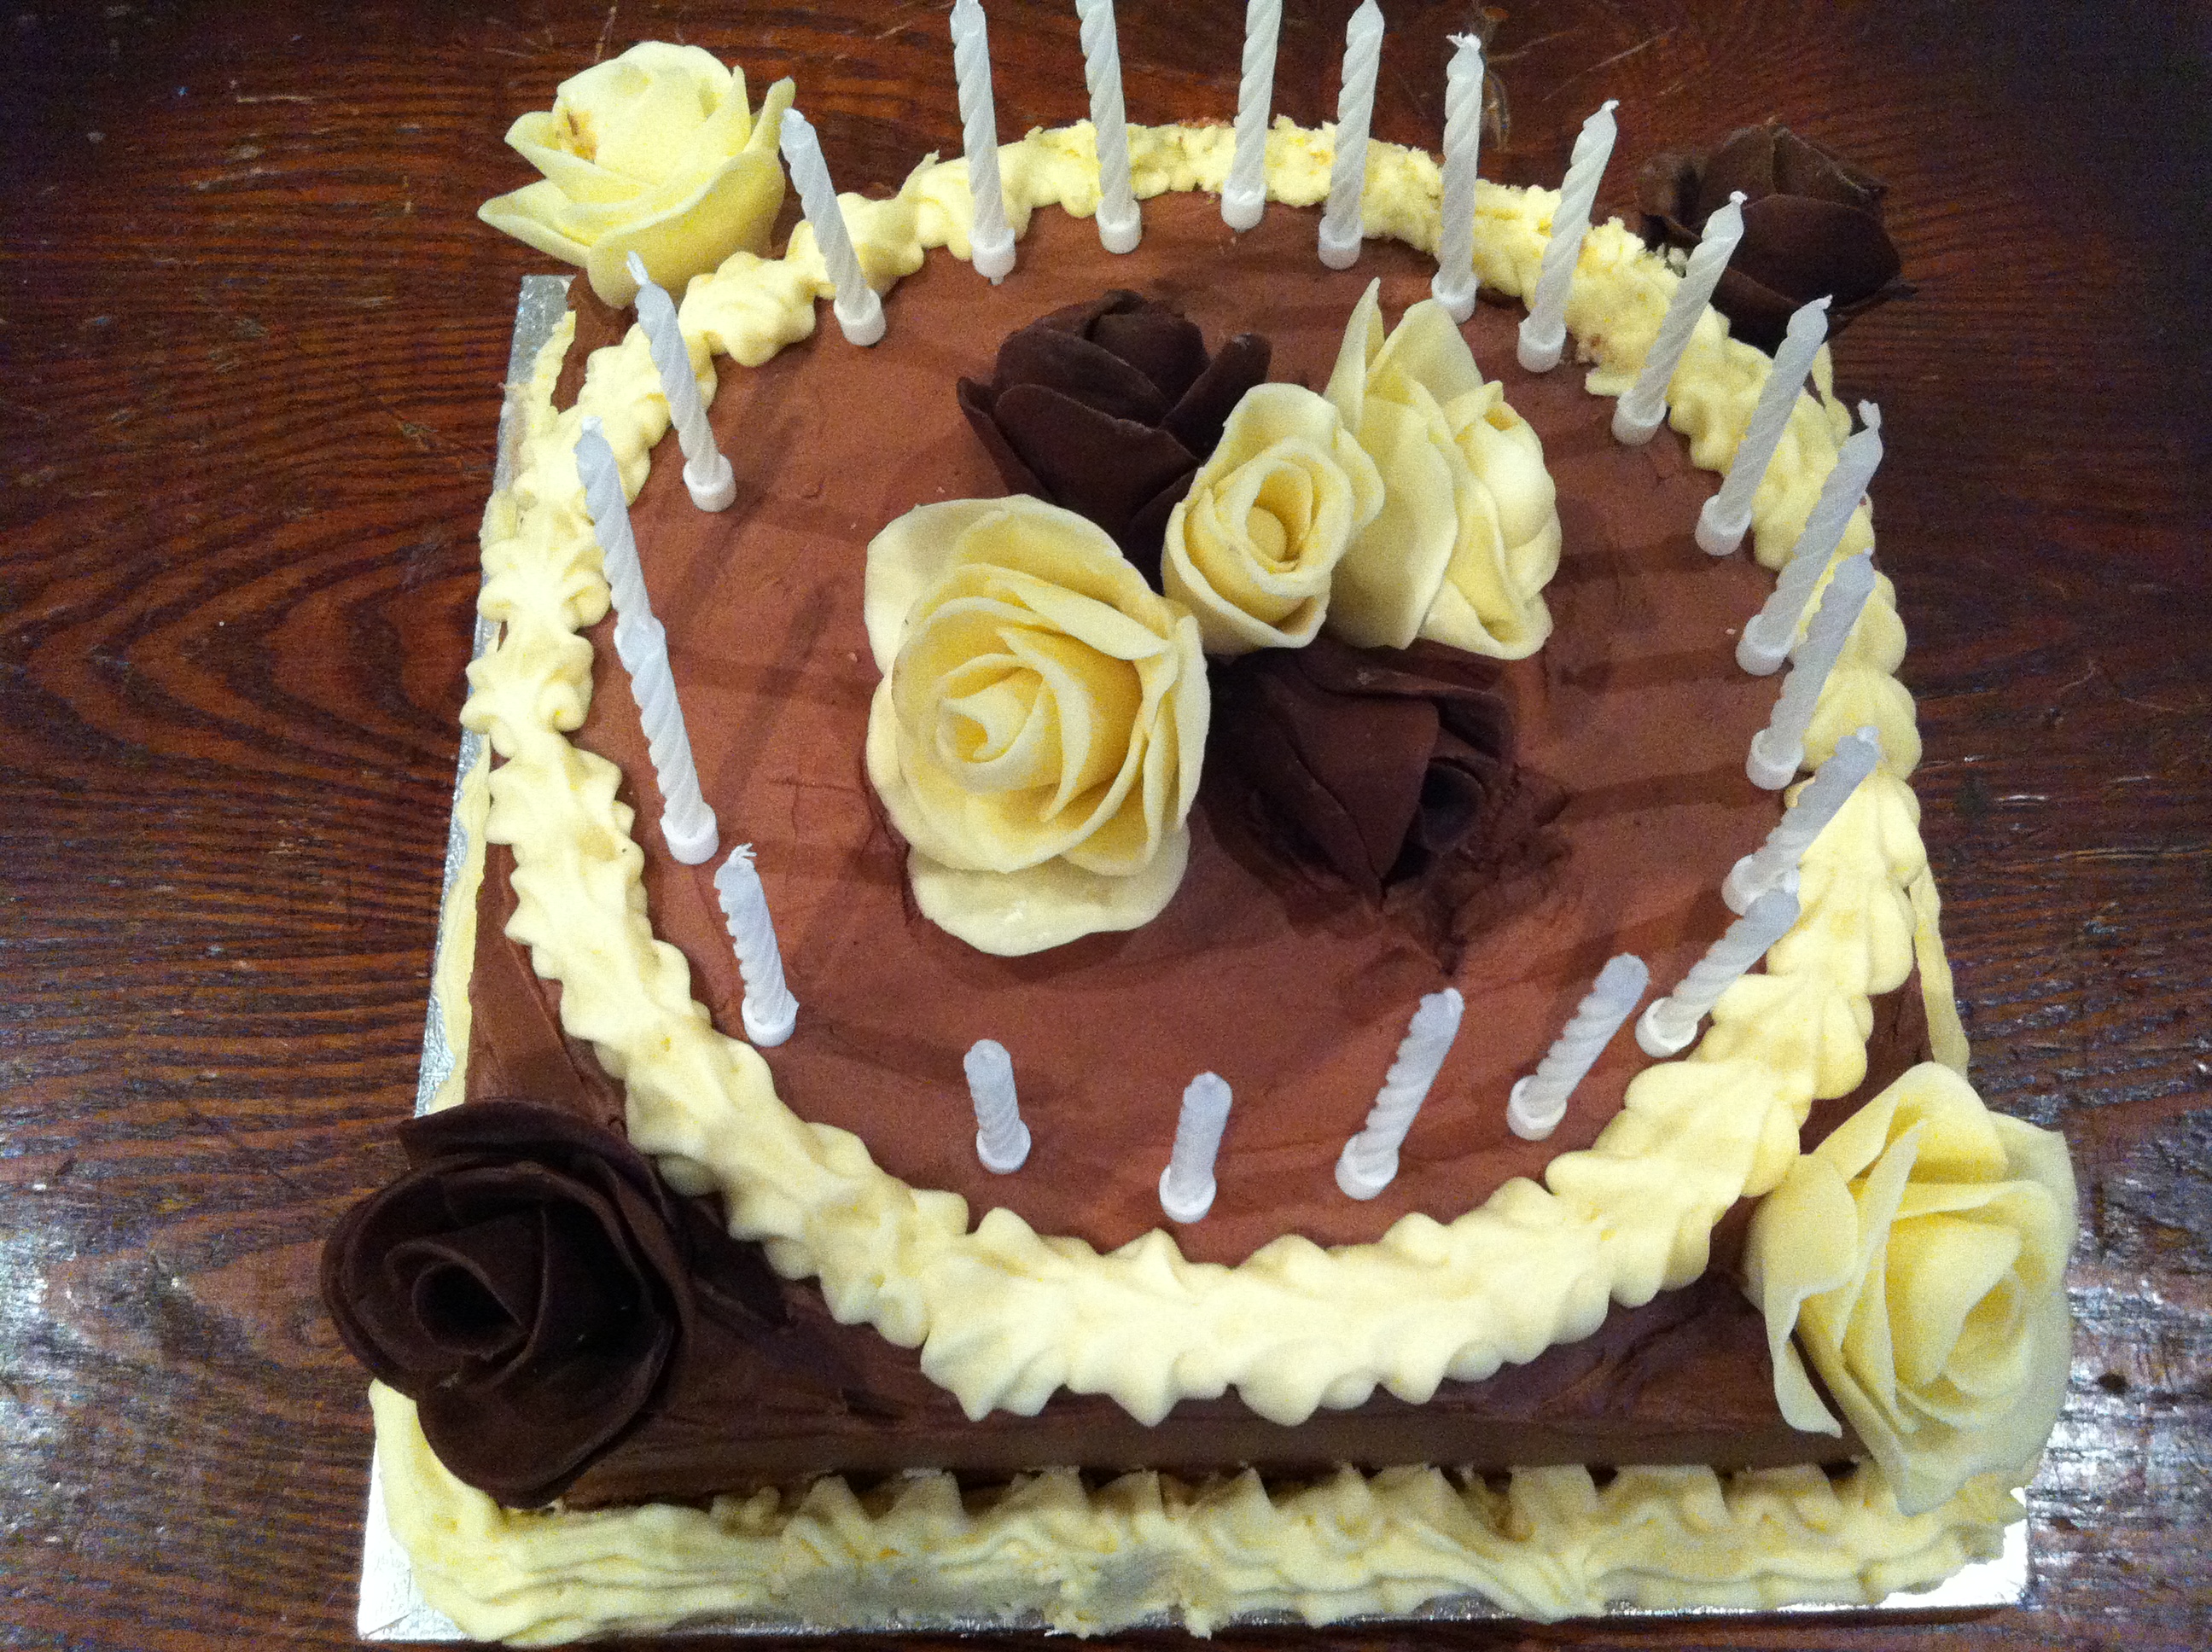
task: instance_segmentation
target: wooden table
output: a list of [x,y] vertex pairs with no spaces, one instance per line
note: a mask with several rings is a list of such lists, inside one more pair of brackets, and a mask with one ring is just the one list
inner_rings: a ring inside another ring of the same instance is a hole
[[[518,276],[546,261],[476,222],[476,204],[529,176],[500,137],[577,67],[641,38],[688,39],[743,62],[755,88],[793,72],[839,180],[884,183],[958,140],[944,4],[373,6],[26,3],[5,19],[0,216],[0,1646],[168,1649],[348,1643],[370,1431],[362,1386],[313,1292],[317,1245],[338,1210],[395,1168],[388,1130],[413,1097],[485,497]],[[1838,350],[1840,389],[1883,405],[1889,457],[1875,489],[1929,756],[1916,778],[1984,1096],[2070,1137],[2082,1181],[2074,1388],[2032,1498],[2039,1578],[2032,1606],[1929,1635],[1891,1625],[1531,1630],[1530,1639],[1590,1644],[2203,1646],[2212,1615],[2212,735],[2205,208],[2205,20],[2160,8],[1516,2],[1492,10],[1510,134],[1485,148],[1490,176],[1553,181],[1583,116],[1618,96],[1623,161],[1780,116],[1892,180],[1893,224],[1918,295],[1859,321]],[[1234,106],[1243,7],[1124,5],[1128,106],[1136,119],[1226,115]],[[992,0],[1004,132],[1085,112],[1072,7]],[[1392,3],[1377,135],[1436,145],[1446,44],[1472,7]],[[1346,0],[1291,4],[1275,106],[1309,125],[1331,117]],[[1392,1641],[1487,1645],[1518,1637],[1437,1629]],[[1603,203],[1625,208],[1632,167],[1616,164]]]

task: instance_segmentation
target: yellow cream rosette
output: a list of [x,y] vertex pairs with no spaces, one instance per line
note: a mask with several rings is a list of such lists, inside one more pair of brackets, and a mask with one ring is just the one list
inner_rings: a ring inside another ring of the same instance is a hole
[[1796,1428],[1835,1435],[1842,1430],[1806,1376],[1801,1347],[1885,1473],[1905,1515],[1937,1507],[1974,1476],[1991,1472],[2024,1481],[2056,1420],[2069,1375],[2071,1336],[2063,1275],[2075,1229],[2075,1180],[2063,1138],[1989,1109],[1955,1072],[1932,1061],[1909,1070],[1795,1165],[1755,1211],[1746,1248],[1748,1291],[1765,1316],[1780,1409]]
[[714,270],[736,250],[763,252],[785,191],[777,131],[794,88],[787,78],[770,87],[757,118],[750,109],[744,78],[700,47],[646,41],[561,83],[551,111],[526,113],[511,126],[506,141],[544,174],[540,180],[483,204],[481,219],[552,256],[584,267],[595,293],[610,306],[629,305],[638,290],[625,265],[630,252],[639,252],[652,279],[680,297],[692,276]]
[[1097,932],[1132,929],[1156,916],[1179,886],[1188,856],[1188,814],[1197,789],[1210,708],[1199,625],[1180,604],[1154,593],[1103,530],[1070,511],[1022,495],[921,506],[886,527],[869,545],[863,606],[872,652],[883,677],[871,705],[866,756],[871,780],[909,848],[908,875],[921,911],[951,933],[989,954],[1024,956]]
[[1161,569],[1165,594],[1191,609],[1209,654],[1231,657],[1261,648],[1304,647],[1317,634],[1327,610],[1333,576],[1352,538],[1376,517],[1384,500],[1380,475],[1331,402],[1297,384],[1262,383],[1248,391],[1233,409],[1215,448],[1168,519]]
[[1516,659],[1534,653],[1549,635],[1552,622],[1540,592],[1557,568],[1561,542],[1554,486],[1544,464],[1540,440],[1504,399],[1502,385],[1484,380],[1456,325],[1439,302],[1427,299],[1408,308],[1386,339],[1378,300],[1379,282],[1371,284],[1351,317],[1326,393],[1378,468],[1387,495],[1382,510],[1350,546],[1338,570],[1327,624],[1331,632],[1354,646],[1404,647],[1419,636],[1496,658]]

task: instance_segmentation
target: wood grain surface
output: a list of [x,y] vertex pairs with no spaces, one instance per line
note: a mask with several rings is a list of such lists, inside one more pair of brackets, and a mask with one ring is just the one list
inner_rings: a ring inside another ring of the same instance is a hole
[[[764,83],[792,72],[841,184],[895,183],[924,151],[958,148],[945,3],[826,5],[16,3],[0,21],[0,1647],[338,1647],[350,1641],[369,1425],[362,1388],[312,1291],[318,1241],[340,1209],[397,1166],[387,1129],[411,1106],[495,423],[518,277],[546,260],[477,222],[476,205],[532,175],[500,139],[575,68],[646,37],[706,44]],[[1874,490],[1929,756],[1917,780],[1983,1095],[2070,1138],[2083,1187],[2074,1388],[2032,1500],[2038,1573],[2033,1605],[1942,1629],[1778,1623],[1299,1635],[1300,1645],[2203,1647],[2212,1634],[2212,720],[2208,422],[2206,17],[2203,7],[1515,0],[1487,9],[1508,131],[1485,146],[1485,172],[1510,181],[1555,181],[1579,120],[1619,97],[1622,140],[1601,204],[1624,209],[1635,158],[1778,116],[1884,174],[1914,296],[1858,321],[1838,348],[1839,389],[1881,403],[1889,458]],[[1124,1],[1121,39],[1133,118],[1226,117],[1235,100],[1243,8],[1227,0]],[[1003,132],[1085,112],[1072,6],[992,0]],[[1449,35],[1477,21],[1474,6],[1390,0],[1377,134],[1436,145]],[[1307,124],[1331,117],[1346,0],[1290,3],[1275,106]]]

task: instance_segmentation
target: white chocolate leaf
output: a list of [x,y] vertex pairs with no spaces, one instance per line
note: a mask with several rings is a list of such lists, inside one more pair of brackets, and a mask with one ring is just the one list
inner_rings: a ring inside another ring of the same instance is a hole
[[1376,518],[1384,498],[1381,477],[1330,401],[1295,384],[1262,383],[1248,391],[1231,413],[1219,442],[1170,516],[1165,534],[1162,571],[1165,594],[1191,608],[1208,653],[1230,657],[1264,647],[1302,647],[1317,634],[1327,610],[1333,576],[1352,537]]
[[1185,822],[1197,785],[1209,707],[1197,624],[1181,606],[1153,593],[1101,529],[1069,512],[1021,495],[1000,501],[953,501],[911,511],[871,542],[863,610],[873,654],[886,673],[872,702],[867,744],[868,773],[893,823],[910,844],[909,873],[925,914],[979,949],[1004,955],[1040,950],[1100,929],[1129,929],[1153,917],[1177,887],[1188,851]]
[[714,269],[735,251],[763,252],[785,186],[776,149],[776,127],[793,91],[788,79],[771,86],[757,120],[748,105],[745,82],[700,48],[647,41],[562,83],[552,110],[523,115],[509,130],[507,142],[544,175],[540,181],[485,203],[478,216],[551,255],[583,265],[598,296],[617,307],[633,301],[636,288],[625,267],[629,252],[639,252],[653,280],[679,295],[693,277]]
[[[1776,1347],[1790,1333],[1882,1469],[1907,1515],[1936,1507],[1977,1474],[2025,1477],[2057,1417],[2071,1357],[2063,1274],[2075,1228],[2075,1182],[2063,1140],[2050,1133],[1987,1110],[1961,1077],[1935,1061],[1909,1070],[1803,1158],[1754,1213],[1745,1250],[1747,1273]],[[1787,1416],[1803,1405],[1808,1385],[1777,1356],[1777,1394]],[[1837,1235],[1855,1235],[1847,1268]],[[1836,1199],[1840,1188],[1853,1206],[1848,1223]]]

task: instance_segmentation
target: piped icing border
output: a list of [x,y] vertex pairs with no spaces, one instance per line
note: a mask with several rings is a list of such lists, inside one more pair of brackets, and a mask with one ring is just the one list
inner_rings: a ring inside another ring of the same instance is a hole
[[[1140,1420],[1158,1421],[1180,1400],[1237,1391],[1255,1412],[1285,1424],[1366,1400],[1377,1387],[1420,1403],[1447,1377],[1473,1381],[1595,1329],[1613,1300],[1632,1306],[1703,1272],[1711,1227],[1738,1198],[1769,1190],[1790,1166],[1810,1102],[1848,1093],[1863,1077],[1872,997],[1903,985],[1917,959],[1941,958],[1909,774],[1920,753],[1911,699],[1893,675],[1905,647],[1890,583],[1881,579],[1822,695],[1806,745],[1812,763],[1862,723],[1881,731],[1886,761],[1806,856],[1800,924],[1720,1000],[1710,1030],[1686,1057],[1646,1069],[1592,1148],[1553,1159],[1541,1183],[1518,1178],[1451,1223],[1408,1216],[1376,1243],[1328,1249],[1285,1236],[1234,1267],[1188,1262],[1161,1230],[1107,1254],[994,1209],[971,1230],[963,1198],[908,1186],[876,1167],[858,1137],[792,1114],[751,1048],[714,1031],[679,952],[653,936],[617,771],[568,743],[591,694],[591,645],[580,635],[609,600],[572,453],[582,417],[600,418],[634,497],[668,417],[641,330],[593,355],[576,406],[556,415],[549,392],[569,335],[564,326],[536,364],[515,485],[486,510],[482,610],[501,634],[472,668],[464,722],[486,734],[503,762],[489,774],[487,835],[515,852],[514,938],[530,945],[539,974],[562,982],[562,1021],[626,1086],[630,1136],[679,1187],[724,1193],[736,1234],[759,1240],[786,1277],[817,1276],[833,1314],[921,1351],[921,1368],[979,1418],[995,1407],[1034,1413],[1057,1388],[1109,1394]],[[811,333],[832,284],[803,225],[780,260],[739,252],[686,293],[682,321],[706,391],[715,351],[753,365]],[[1566,317],[1599,394],[1631,384],[1679,277],[1617,222],[1587,238]],[[966,255],[966,163],[925,161],[889,201],[842,197],[864,269],[885,291],[936,246]],[[1757,398],[1769,361],[1705,314],[1670,391],[1670,418],[1701,466],[1724,468]],[[1771,568],[1784,558],[1849,427],[1822,354],[1753,505],[1756,553]],[[1096,208],[1096,161],[1086,125],[1035,134],[1000,153],[1017,229],[1044,203],[1084,216]],[[1534,283],[1557,192],[1480,185],[1474,256],[1485,287],[1516,296]],[[1437,236],[1440,170],[1425,154],[1372,145],[1365,229],[1431,251]],[[1231,149],[1227,127],[1132,128],[1138,194],[1221,187]],[[1326,196],[1331,139],[1282,120],[1269,137],[1270,198],[1304,206]],[[1840,559],[1873,543],[1863,506],[1837,550]]]
[[411,1401],[374,1388],[388,1519],[425,1599],[474,1637],[532,1645],[715,1621],[800,1621],[816,1631],[924,1621],[1037,1622],[1083,1636],[1167,1618],[1200,1635],[1249,1613],[1285,1613],[1316,1625],[1368,1615],[1405,1616],[1440,1598],[1475,1592],[1515,1616],[1546,1621],[1601,1613],[1610,1606],[1765,1608],[1791,1603],[1875,1604],[1996,1555],[2021,1506],[1996,1475],[1979,1477],[1932,1511],[1902,1516],[1872,1464],[1834,1481],[1811,1466],[1719,1476],[1705,1467],[1623,1468],[1601,1487],[1582,1467],[1525,1469],[1492,1480],[1421,1466],[1273,1485],[1249,1471],[1194,1485],[1154,1473],[1131,1473],[1092,1490],[1073,1471],[1048,1471],[968,1495],[945,1473],[900,1476],[860,1495],[834,1476],[796,1491],[596,1512],[509,1510],[451,1476],[424,1442]]

